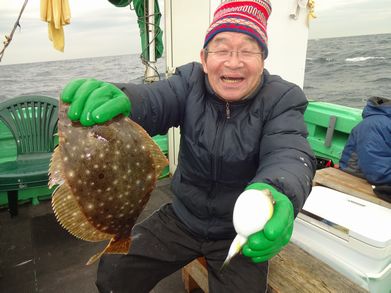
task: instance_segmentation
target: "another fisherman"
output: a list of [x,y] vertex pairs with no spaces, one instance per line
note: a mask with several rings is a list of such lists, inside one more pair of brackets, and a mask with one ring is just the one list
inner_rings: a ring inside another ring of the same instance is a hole
[[[264,59],[268,57],[267,36],[267,20],[271,12],[270,0],[234,1],[223,2],[217,9],[213,21],[208,29],[200,55],[201,63],[191,63],[177,68],[175,74],[167,80],[159,81],[149,85],[113,84],[92,79],[71,81],[63,91],[61,98],[72,102],[68,115],[71,119],[87,126],[105,122],[120,114],[131,112],[130,118],[138,123],[152,136],[166,133],[170,127],[180,127],[181,137],[178,165],[172,179],[173,203],[164,205],[147,219],[134,227],[130,252],[126,255],[104,255],[98,265],[97,286],[101,292],[149,292],[160,280],[181,268],[196,258],[202,256],[206,257],[210,292],[267,292],[268,260],[280,252],[291,238],[294,218],[302,207],[310,191],[315,170],[315,159],[306,138],[307,132],[303,117],[308,101],[298,86],[269,73],[264,68]],[[235,256],[229,265],[220,270],[236,233],[232,222],[233,210],[236,200],[245,189],[257,191],[269,189],[275,202],[273,215],[262,230],[250,236],[241,253]],[[127,107],[129,98],[132,108]]]
[[379,196],[387,201],[391,201],[391,99],[376,96],[368,99],[367,105],[365,107],[362,114],[363,119],[357,126],[352,129],[344,149],[339,163],[342,170],[353,175],[366,179],[370,183],[376,186],[374,191]]

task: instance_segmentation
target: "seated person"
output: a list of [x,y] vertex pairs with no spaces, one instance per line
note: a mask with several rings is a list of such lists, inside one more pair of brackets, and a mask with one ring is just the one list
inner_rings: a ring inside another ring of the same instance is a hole
[[390,192],[391,188],[391,100],[386,98],[376,97],[371,97],[368,101],[363,111],[363,120],[357,126],[353,128],[343,151],[340,162],[340,169],[351,174],[365,179],[371,184],[376,186],[377,190],[384,190],[389,195],[384,195],[390,200],[391,196]]

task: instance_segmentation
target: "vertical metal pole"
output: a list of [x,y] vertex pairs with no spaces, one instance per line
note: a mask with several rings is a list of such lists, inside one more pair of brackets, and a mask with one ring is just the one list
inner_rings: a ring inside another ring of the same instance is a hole
[[149,43],[148,48],[149,56],[148,61],[146,66],[145,77],[145,82],[151,82],[155,81],[159,79],[159,77],[157,74],[156,64],[155,45],[155,0],[148,0],[148,8],[147,12],[148,18],[147,22],[148,32],[148,41]]

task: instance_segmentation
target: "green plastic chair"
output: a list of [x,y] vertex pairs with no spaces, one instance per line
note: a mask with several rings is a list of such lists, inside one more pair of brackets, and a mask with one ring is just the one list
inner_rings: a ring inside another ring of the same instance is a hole
[[55,135],[57,132],[58,110],[58,100],[50,97],[30,95],[32,96],[20,96],[0,103],[0,118],[5,125],[9,128],[15,140],[17,153],[15,161],[11,161],[0,163],[0,191],[7,192],[8,202],[8,206],[11,217],[17,215],[18,211],[18,191],[25,188],[41,186],[47,186],[48,180],[48,173],[51,156],[55,146]]

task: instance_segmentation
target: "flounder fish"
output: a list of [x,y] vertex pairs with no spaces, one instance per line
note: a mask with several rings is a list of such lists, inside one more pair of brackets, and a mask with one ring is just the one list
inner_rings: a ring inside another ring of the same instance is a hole
[[69,105],[61,102],[60,106],[58,127],[59,133],[59,144],[52,156],[49,173],[49,187],[58,185],[52,196],[52,205],[56,218],[63,227],[74,236],[84,240],[96,242],[106,240],[111,240],[106,248],[101,252],[91,257],[87,264],[91,264],[97,260],[105,253],[127,254],[131,243],[131,230],[137,219],[147,202],[161,172],[168,162],[161,150],[143,128],[129,118],[123,116],[117,117],[107,123],[90,127],[83,127],[77,122],[70,121],[67,116]]

